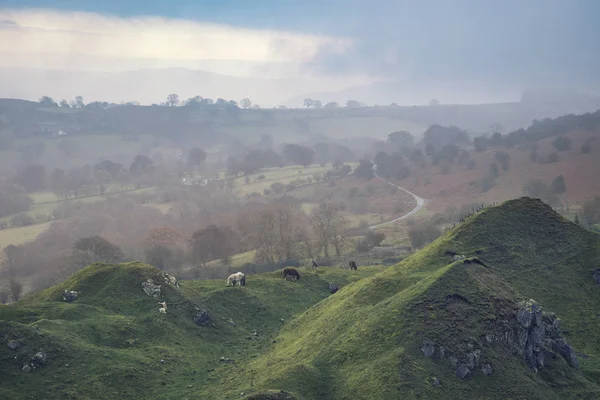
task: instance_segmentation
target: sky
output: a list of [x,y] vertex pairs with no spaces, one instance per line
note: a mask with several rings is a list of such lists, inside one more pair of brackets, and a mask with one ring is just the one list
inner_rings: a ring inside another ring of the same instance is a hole
[[439,88],[441,98],[461,99],[456,87],[462,84],[483,93],[512,96],[528,87],[545,86],[573,87],[581,90],[598,91],[600,83],[600,1],[592,0],[396,0],[322,0],[287,1],[179,0],[0,0],[0,67],[51,69],[65,71],[121,72],[142,69],[186,68],[252,79],[275,78],[298,82],[288,97],[308,92],[340,90],[347,87],[381,81],[404,82],[411,90]]

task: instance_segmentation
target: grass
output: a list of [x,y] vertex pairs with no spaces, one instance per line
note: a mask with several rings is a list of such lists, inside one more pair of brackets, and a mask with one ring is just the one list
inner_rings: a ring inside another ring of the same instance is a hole
[[35,239],[38,235],[46,230],[50,226],[51,222],[47,222],[39,224],[23,227],[12,228],[0,230],[0,248],[2,249],[10,244],[15,245],[19,245],[24,243]]
[[[163,283],[160,299],[147,298],[140,286],[148,277],[158,284],[162,279],[159,270],[142,264],[94,265],[79,272],[64,283],[16,303],[0,307],[0,336],[24,344],[16,351],[0,345],[0,398],[95,398],[102,397],[179,399],[183,398],[230,399],[243,397],[269,399],[266,393],[288,392],[291,399],[475,398],[500,399],[598,398],[600,394],[600,341],[594,340],[600,319],[598,287],[590,274],[600,263],[600,236],[564,219],[538,200],[522,198],[483,210],[394,267],[359,267],[358,272],[337,268],[321,268],[316,272],[300,268],[301,279],[295,283],[282,280],[280,271],[248,276],[246,287],[225,287],[223,280],[183,281],[178,289]],[[560,355],[553,359],[547,357],[545,367],[535,374],[507,344],[486,342],[486,334],[499,335],[514,328],[519,300],[533,298],[547,311],[556,312],[568,343],[581,353],[579,370],[572,369]],[[491,363],[494,373],[486,378],[477,368],[468,380],[457,379],[448,358],[464,362],[472,349],[481,350],[480,363]],[[28,374],[26,380],[20,370],[27,357],[42,349],[48,354],[48,364]],[[426,340],[446,349],[444,358],[424,358],[421,348]],[[197,327],[192,321],[198,307],[209,311],[215,325],[211,327]],[[444,253],[450,250],[483,261],[485,266],[454,261]],[[64,289],[77,290],[81,296],[70,305],[59,299]],[[331,296],[326,287],[334,281],[343,287]],[[168,314],[159,314],[157,301],[167,301]],[[439,388],[430,383],[432,376],[441,380]],[[219,361],[221,357],[233,359],[233,363]]]
[[[175,399],[185,398],[223,399],[223,390],[232,369],[258,354],[285,322],[329,295],[327,282],[333,278],[341,285],[380,272],[382,267],[363,268],[355,274],[344,270],[323,270],[316,274],[300,269],[302,279],[294,283],[281,279],[281,271],[249,277],[245,288],[226,288],[222,281],[183,281],[179,289],[163,283],[161,296],[156,299],[146,296],[140,284],[148,278],[159,284],[163,278],[157,269],[138,263],[120,265],[93,265],[79,272],[62,284],[14,304],[0,307],[0,336],[20,341],[23,346],[14,352],[4,345],[0,347],[0,375],[4,384],[0,387],[0,397],[16,399],[30,396],[48,398],[104,398],[111,395],[120,398],[141,398],[151,393],[152,398]],[[48,365],[36,370],[24,381],[20,369],[30,356],[42,348],[48,355]],[[212,316],[214,327],[199,327],[194,324],[195,306],[207,310]],[[81,296],[73,303],[68,304],[60,300],[64,289],[79,291]],[[168,301],[168,314],[159,314],[157,301]],[[220,357],[235,359],[235,364],[219,362]]]
[[[314,164],[307,167],[299,166],[288,166],[281,168],[272,168],[263,170],[256,174],[248,175],[251,183],[245,184],[245,177],[236,178],[235,183],[235,192],[241,195],[248,194],[254,192],[263,193],[264,189],[270,188],[273,183],[277,182],[286,184],[300,178],[305,179],[316,173],[322,174],[331,169],[331,165],[322,166]],[[256,178],[261,175],[265,175],[265,179],[258,182]],[[354,167],[356,163],[347,163]]]

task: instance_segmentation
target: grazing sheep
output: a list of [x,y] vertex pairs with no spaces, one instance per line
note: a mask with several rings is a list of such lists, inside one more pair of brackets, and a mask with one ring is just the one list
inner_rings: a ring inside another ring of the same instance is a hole
[[298,280],[300,279],[300,275],[297,270],[296,270],[292,268],[287,268],[283,270],[283,276],[285,280],[288,277],[286,276],[291,276],[293,281]]
[[226,281],[226,285],[236,286],[236,284],[240,286],[245,286],[245,276],[242,272],[238,272],[238,273],[231,274],[227,279]]

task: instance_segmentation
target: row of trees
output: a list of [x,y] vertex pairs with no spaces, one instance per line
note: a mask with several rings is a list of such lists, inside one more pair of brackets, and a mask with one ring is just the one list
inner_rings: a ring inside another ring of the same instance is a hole
[[[314,108],[318,109],[322,108],[329,109],[334,109],[340,107],[337,102],[329,102],[324,105],[320,100],[316,100],[309,98],[305,98],[303,103],[306,108]],[[359,102],[355,100],[348,100],[345,105],[348,108],[354,108],[364,106],[364,104]]]

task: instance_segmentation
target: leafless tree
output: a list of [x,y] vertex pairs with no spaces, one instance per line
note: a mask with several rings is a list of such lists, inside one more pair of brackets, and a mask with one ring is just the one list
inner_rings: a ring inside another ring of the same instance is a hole
[[13,277],[12,276],[9,280],[9,287],[11,296],[13,301],[18,301],[21,297],[23,291],[23,287],[22,283],[18,281]]
[[320,204],[318,208],[313,214],[311,220],[313,231],[318,240],[319,247],[323,249],[326,257],[329,257],[329,246],[333,245],[338,256],[341,255],[342,250],[347,242],[346,232],[348,228],[348,222],[341,213],[341,206],[332,202],[325,202]]

